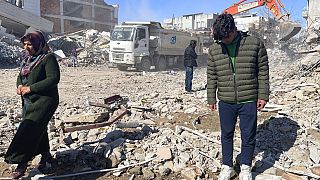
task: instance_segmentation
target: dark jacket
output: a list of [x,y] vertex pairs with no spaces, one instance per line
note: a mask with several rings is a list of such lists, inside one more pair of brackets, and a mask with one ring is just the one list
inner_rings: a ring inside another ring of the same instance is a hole
[[216,43],[211,46],[209,50],[209,55],[207,71],[207,92],[208,104],[216,103],[216,90],[219,99],[228,103],[236,103],[248,101],[255,101],[258,99],[269,101],[269,69],[267,52],[263,43],[261,40],[255,37],[240,32],[241,36],[237,46],[235,66],[236,71],[233,72],[231,63],[225,46],[223,43],[219,44]]
[[[28,107],[25,113],[25,117],[22,119],[28,119],[37,122],[47,124],[51,118],[59,103],[59,98],[58,89],[57,85],[60,79],[60,72],[58,62],[53,54],[48,54],[30,73],[27,78],[28,80],[27,85],[30,86],[31,93],[24,95],[30,99],[31,103]],[[22,85],[21,76],[19,75],[17,79],[17,86]]]
[[197,63],[196,58],[197,60],[197,55],[195,51],[195,47],[194,47],[190,45],[185,49],[184,56],[184,66],[186,66],[193,67],[193,66],[197,67]]

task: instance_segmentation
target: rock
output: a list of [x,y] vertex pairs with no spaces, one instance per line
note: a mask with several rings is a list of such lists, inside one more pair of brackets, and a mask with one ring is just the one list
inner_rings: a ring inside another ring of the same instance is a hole
[[116,168],[120,162],[120,160],[115,154],[111,154],[109,157],[109,160],[111,161],[107,161],[107,167],[114,168]]
[[158,171],[161,177],[168,176],[170,174],[171,170],[168,168],[164,166],[160,166]]
[[298,90],[300,91],[296,91],[296,95],[295,95],[298,100],[305,100],[304,91],[302,90]]
[[193,168],[189,167],[187,168],[186,168],[183,170],[181,172],[182,177],[188,180],[193,180],[197,179],[197,174]]
[[318,167],[313,167],[311,168],[311,172],[319,176],[320,176],[320,166],[316,166]]
[[169,168],[171,170],[173,170],[174,165],[173,162],[174,161],[167,161],[164,163],[164,167]]
[[36,155],[38,156],[34,157],[31,163],[34,167],[35,166],[39,164],[41,157],[41,155]]
[[310,158],[315,164],[319,164],[320,162],[320,154],[319,150],[315,147],[310,147]]
[[172,156],[171,149],[167,147],[161,147],[157,149],[157,153],[156,153],[158,157],[158,159],[162,161],[171,160],[172,158]]
[[312,140],[316,142],[318,144],[320,144],[320,132],[314,129],[309,129],[307,130],[308,134],[310,134]]
[[180,160],[181,163],[187,163],[190,159],[190,155],[186,152],[182,152],[182,154],[181,152],[179,156],[178,156]]
[[274,175],[266,174],[262,174],[252,173],[253,175],[253,179],[258,180],[282,180],[282,178],[283,177]]
[[130,169],[129,168],[129,173],[132,174],[137,175],[141,175],[142,173],[142,168],[139,166],[135,166],[137,167],[134,167]]
[[78,139],[78,133],[79,132],[75,131],[71,133],[71,139],[74,140]]
[[198,110],[197,109],[196,107],[192,107],[187,109],[183,112],[186,113],[193,114],[194,113]]
[[144,178],[142,179],[150,180],[155,178],[155,175],[153,171],[152,171],[148,168],[144,168],[143,167],[142,172]]

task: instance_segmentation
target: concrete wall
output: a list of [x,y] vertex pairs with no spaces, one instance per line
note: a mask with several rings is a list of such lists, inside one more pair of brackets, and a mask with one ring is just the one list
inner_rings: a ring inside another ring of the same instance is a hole
[[235,17],[235,23],[237,27],[238,30],[243,31],[249,31],[250,28],[259,29],[262,18],[263,17],[255,16],[251,16],[247,17]]
[[320,21],[320,0],[308,0],[308,13],[307,26],[310,27],[314,25],[312,24],[319,23]]
[[34,14],[38,16],[40,16],[40,0],[24,0],[24,4],[23,2],[24,6],[23,9]]
[[2,0],[0,0],[0,16],[1,24],[5,29],[6,27],[6,32],[12,34],[16,35],[17,37],[21,36],[27,32],[25,31],[32,30],[40,30],[46,32],[52,32],[53,24],[53,23],[35,14],[20,8],[15,5],[12,4]]

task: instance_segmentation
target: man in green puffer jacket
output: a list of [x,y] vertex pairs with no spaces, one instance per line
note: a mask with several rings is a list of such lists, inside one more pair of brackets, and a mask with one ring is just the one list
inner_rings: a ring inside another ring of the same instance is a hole
[[257,123],[257,110],[261,110],[265,106],[269,99],[269,69],[267,52],[262,41],[255,37],[248,35],[243,32],[237,31],[232,15],[228,14],[221,14],[216,20],[213,26],[213,33],[216,43],[210,47],[207,71],[207,95],[209,107],[212,111],[217,109],[217,104],[216,94],[219,100],[219,112],[221,128],[222,158],[222,168],[219,177],[220,180],[227,180],[235,175],[233,168],[233,138],[238,115],[240,119],[241,141],[242,139],[240,161],[241,167],[240,180],[252,179],[251,170],[251,166],[255,144],[255,139]]

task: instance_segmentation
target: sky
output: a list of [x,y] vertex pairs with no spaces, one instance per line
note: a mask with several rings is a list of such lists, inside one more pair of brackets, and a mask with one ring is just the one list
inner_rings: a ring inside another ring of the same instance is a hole
[[[179,17],[183,15],[199,13],[221,13],[222,11],[240,0],[105,0],[106,3],[110,5],[119,5],[119,23],[126,21],[156,21],[163,22],[164,19],[175,17]],[[281,0],[286,10],[290,13],[293,20],[303,24],[306,22],[302,17],[301,13],[303,8],[307,6],[307,0]],[[264,7],[259,7],[250,11],[252,12],[262,13],[267,9]],[[246,2],[250,2],[253,0],[249,0]]]

